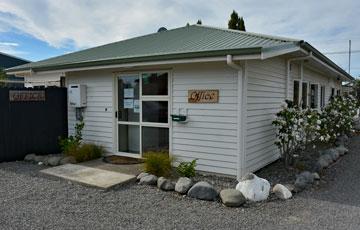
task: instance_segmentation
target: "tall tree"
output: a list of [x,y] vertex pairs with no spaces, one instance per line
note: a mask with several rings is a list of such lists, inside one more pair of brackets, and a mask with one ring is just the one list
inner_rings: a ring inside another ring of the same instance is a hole
[[230,18],[228,22],[228,28],[231,29],[237,30],[246,31],[245,28],[245,23],[243,17],[239,17],[238,13],[234,10],[233,11],[230,16]]
[[243,17],[240,17],[238,24],[238,29],[241,31],[246,31],[245,24]]
[[201,19],[198,19],[197,23],[195,24],[202,25],[202,23]]

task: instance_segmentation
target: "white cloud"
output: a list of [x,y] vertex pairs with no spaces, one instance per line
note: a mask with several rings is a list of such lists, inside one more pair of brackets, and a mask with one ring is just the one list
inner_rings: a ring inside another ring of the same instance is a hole
[[17,50],[17,48],[19,45],[18,43],[10,42],[1,42],[0,40],[0,52],[13,55],[21,55],[25,54],[25,52]]
[[[15,29],[46,42],[50,45],[56,47],[74,47],[78,49],[107,43],[131,37],[154,32],[161,26],[172,28],[185,25],[187,22],[194,23],[200,18],[204,24],[223,27],[227,27],[227,21],[232,10],[234,9],[245,18],[246,26],[249,31],[292,37],[308,40],[319,49],[324,52],[342,50],[346,49],[346,39],[354,39],[354,47],[360,45],[360,24],[356,20],[360,11],[360,1],[355,0],[329,1],[319,1],[307,0],[303,1],[263,0],[196,0],[136,0],[64,0],[60,1],[46,0],[29,1],[25,0],[1,0],[0,5],[0,32],[7,29]],[[345,61],[341,58],[334,55],[334,59],[343,65]]]

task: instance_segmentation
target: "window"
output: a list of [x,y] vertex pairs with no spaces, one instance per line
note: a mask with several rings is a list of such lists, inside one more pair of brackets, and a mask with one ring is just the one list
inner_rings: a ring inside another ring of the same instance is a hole
[[299,81],[294,81],[293,88],[294,86],[293,91],[293,101],[294,105],[299,105]]
[[308,105],[308,84],[307,82],[303,82],[302,85],[302,108],[305,109]]
[[340,96],[341,92],[339,88],[337,91],[337,94],[335,95]]
[[320,102],[320,106],[321,108],[325,107],[325,86],[321,86],[321,90],[320,95],[321,99]]
[[331,98],[335,96],[335,88],[331,88]]
[[310,87],[310,104],[311,108],[317,108],[318,106],[318,85],[316,84],[311,84]]

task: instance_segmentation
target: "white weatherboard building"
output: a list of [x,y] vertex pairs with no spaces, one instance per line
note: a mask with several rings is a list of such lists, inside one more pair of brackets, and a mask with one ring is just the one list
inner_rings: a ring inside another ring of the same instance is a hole
[[[197,170],[231,175],[239,177],[248,172],[255,171],[279,158],[279,153],[275,143],[275,128],[271,125],[275,115],[286,98],[318,110],[327,103],[331,95],[339,94],[342,81],[352,81],[351,76],[305,41],[196,25],[192,25],[109,44],[9,69],[8,72],[35,77],[39,76],[59,74],[65,76],[67,85],[79,84],[86,86],[86,106],[82,108],[85,125],[83,134],[86,141],[103,145],[109,153],[140,158],[144,152],[155,150],[167,150],[179,159],[188,161],[198,158]],[[72,106],[68,106],[69,134],[73,134],[76,121],[76,109]]]

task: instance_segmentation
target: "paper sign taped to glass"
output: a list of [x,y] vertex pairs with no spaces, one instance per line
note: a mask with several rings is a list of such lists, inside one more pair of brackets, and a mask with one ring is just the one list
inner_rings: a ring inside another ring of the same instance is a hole
[[134,88],[125,88],[124,91],[124,98],[134,98]]
[[132,99],[124,99],[124,108],[127,109],[133,109],[134,105],[134,100]]

